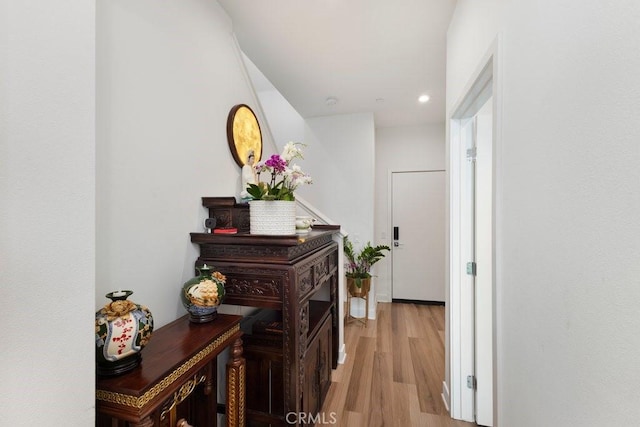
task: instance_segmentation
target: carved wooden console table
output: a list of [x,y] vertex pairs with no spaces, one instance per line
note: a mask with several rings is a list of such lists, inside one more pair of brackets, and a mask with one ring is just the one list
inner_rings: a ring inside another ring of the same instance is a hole
[[272,315],[267,325],[253,326],[251,333],[243,337],[247,371],[247,381],[252,385],[247,391],[247,421],[249,426],[281,426],[299,424],[297,414],[316,414],[321,408],[331,382],[331,370],[337,366],[338,341],[337,324],[338,245],[332,240],[340,226],[315,226],[311,232],[303,235],[281,236],[252,235],[241,231],[248,228],[247,219],[249,209],[224,198],[203,198],[203,204],[218,221],[218,226],[238,227],[238,234],[233,235],[198,233],[191,233],[191,241],[200,245],[200,255],[195,265],[210,264],[227,277],[225,303],[259,308],[270,311]]
[[96,427],[150,427],[154,426],[175,427],[181,418],[196,426],[215,426],[217,418],[217,355],[227,347],[232,349],[227,365],[226,426],[241,427],[245,426],[245,361],[242,355],[242,344],[240,326],[241,316],[219,314],[215,320],[209,323],[197,324],[189,322],[187,315],[155,331],[149,343],[142,351],[142,364],[124,375],[112,377],[98,377],[96,383]]

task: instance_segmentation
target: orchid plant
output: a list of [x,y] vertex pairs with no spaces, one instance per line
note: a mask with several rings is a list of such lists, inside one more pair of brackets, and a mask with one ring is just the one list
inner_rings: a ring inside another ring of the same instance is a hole
[[[275,154],[265,161],[255,166],[256,174],[258,178],[258,184],[248,184],[247,189],[247,193],[255,200],[274,200],[295,201],[294,192],[300,185],[313,183],[311,177],[303,172],[300,166],[291,164],[294,159],[303,159],[302,149],[305,145],[301,143],[288,142],[285,146],[281,155]],[[269,179],[265,182],[260,179],[262,174],[269,174]]]

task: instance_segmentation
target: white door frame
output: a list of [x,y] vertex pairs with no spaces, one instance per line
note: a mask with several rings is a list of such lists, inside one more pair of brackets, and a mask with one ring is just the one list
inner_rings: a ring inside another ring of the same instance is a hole
[[467,388],[467,375],[473,374],[474,358],[474,326],[472,298],[465,298],[462,285],[464,281],[462,276],[467,260],[461,257],[461,202],[462,174],[460,160],[464,153],[460,145],[462,120],[475,114],[489,97],[493,98],[493,203],[492,207],[493,227],[491,254],[493,272],[492,295],[492,303],[493,395],[493,425],[497,426],[497,420],[499,393],[497,385],[500,336],[496,326],[500,311],[498,310],[500,273],[497,247],[500,241],[500,224],[497,206],[501,205],[499,188],[501,184],[499,173],[500,168],[502,92],[501,91],[500,34],[496,39],[476,70],[458,102],[454,104],[447,116],[447,143],[449,172],[448,188],[449,204],[449,288],[447,306],[447,319],[449,323],[448,352],[449,383],[443,382],[443,396],[453,418],[473,421],[475,417],[474,410],[473,391]]

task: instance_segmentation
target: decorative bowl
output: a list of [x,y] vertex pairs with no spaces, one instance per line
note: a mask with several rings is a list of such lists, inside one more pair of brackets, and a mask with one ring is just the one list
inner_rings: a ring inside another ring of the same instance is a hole
[[300,234],[304,234],[309,232],[315,220],[313,217],[307,216],[296,216],[296,233]]

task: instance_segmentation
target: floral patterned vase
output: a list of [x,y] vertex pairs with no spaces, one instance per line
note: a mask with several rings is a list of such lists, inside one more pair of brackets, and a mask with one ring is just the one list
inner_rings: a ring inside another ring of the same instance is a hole
[[217,271],[212,272],[212,268],[205,264],[198,269],[200,275],[185,282],[182,288],[181,299],[184,306],[187,310],[189,314],[189,321],[196,323],[203,323],[213,321],[217,316],[217,308],[221,303],[225,295],[225,290],[224,286],[226,279],[224,275]]
[[118,375],[129,371],[138,366],[141,360],[140,352],[150,339],[153,329],[153,316],[147,307],[135,303],[126,299],[134,292],[129,290],[111,292],[105,296],[112,300],[96,313],[95,321],[96,337],[96,352],[97,374],[102,375]]

